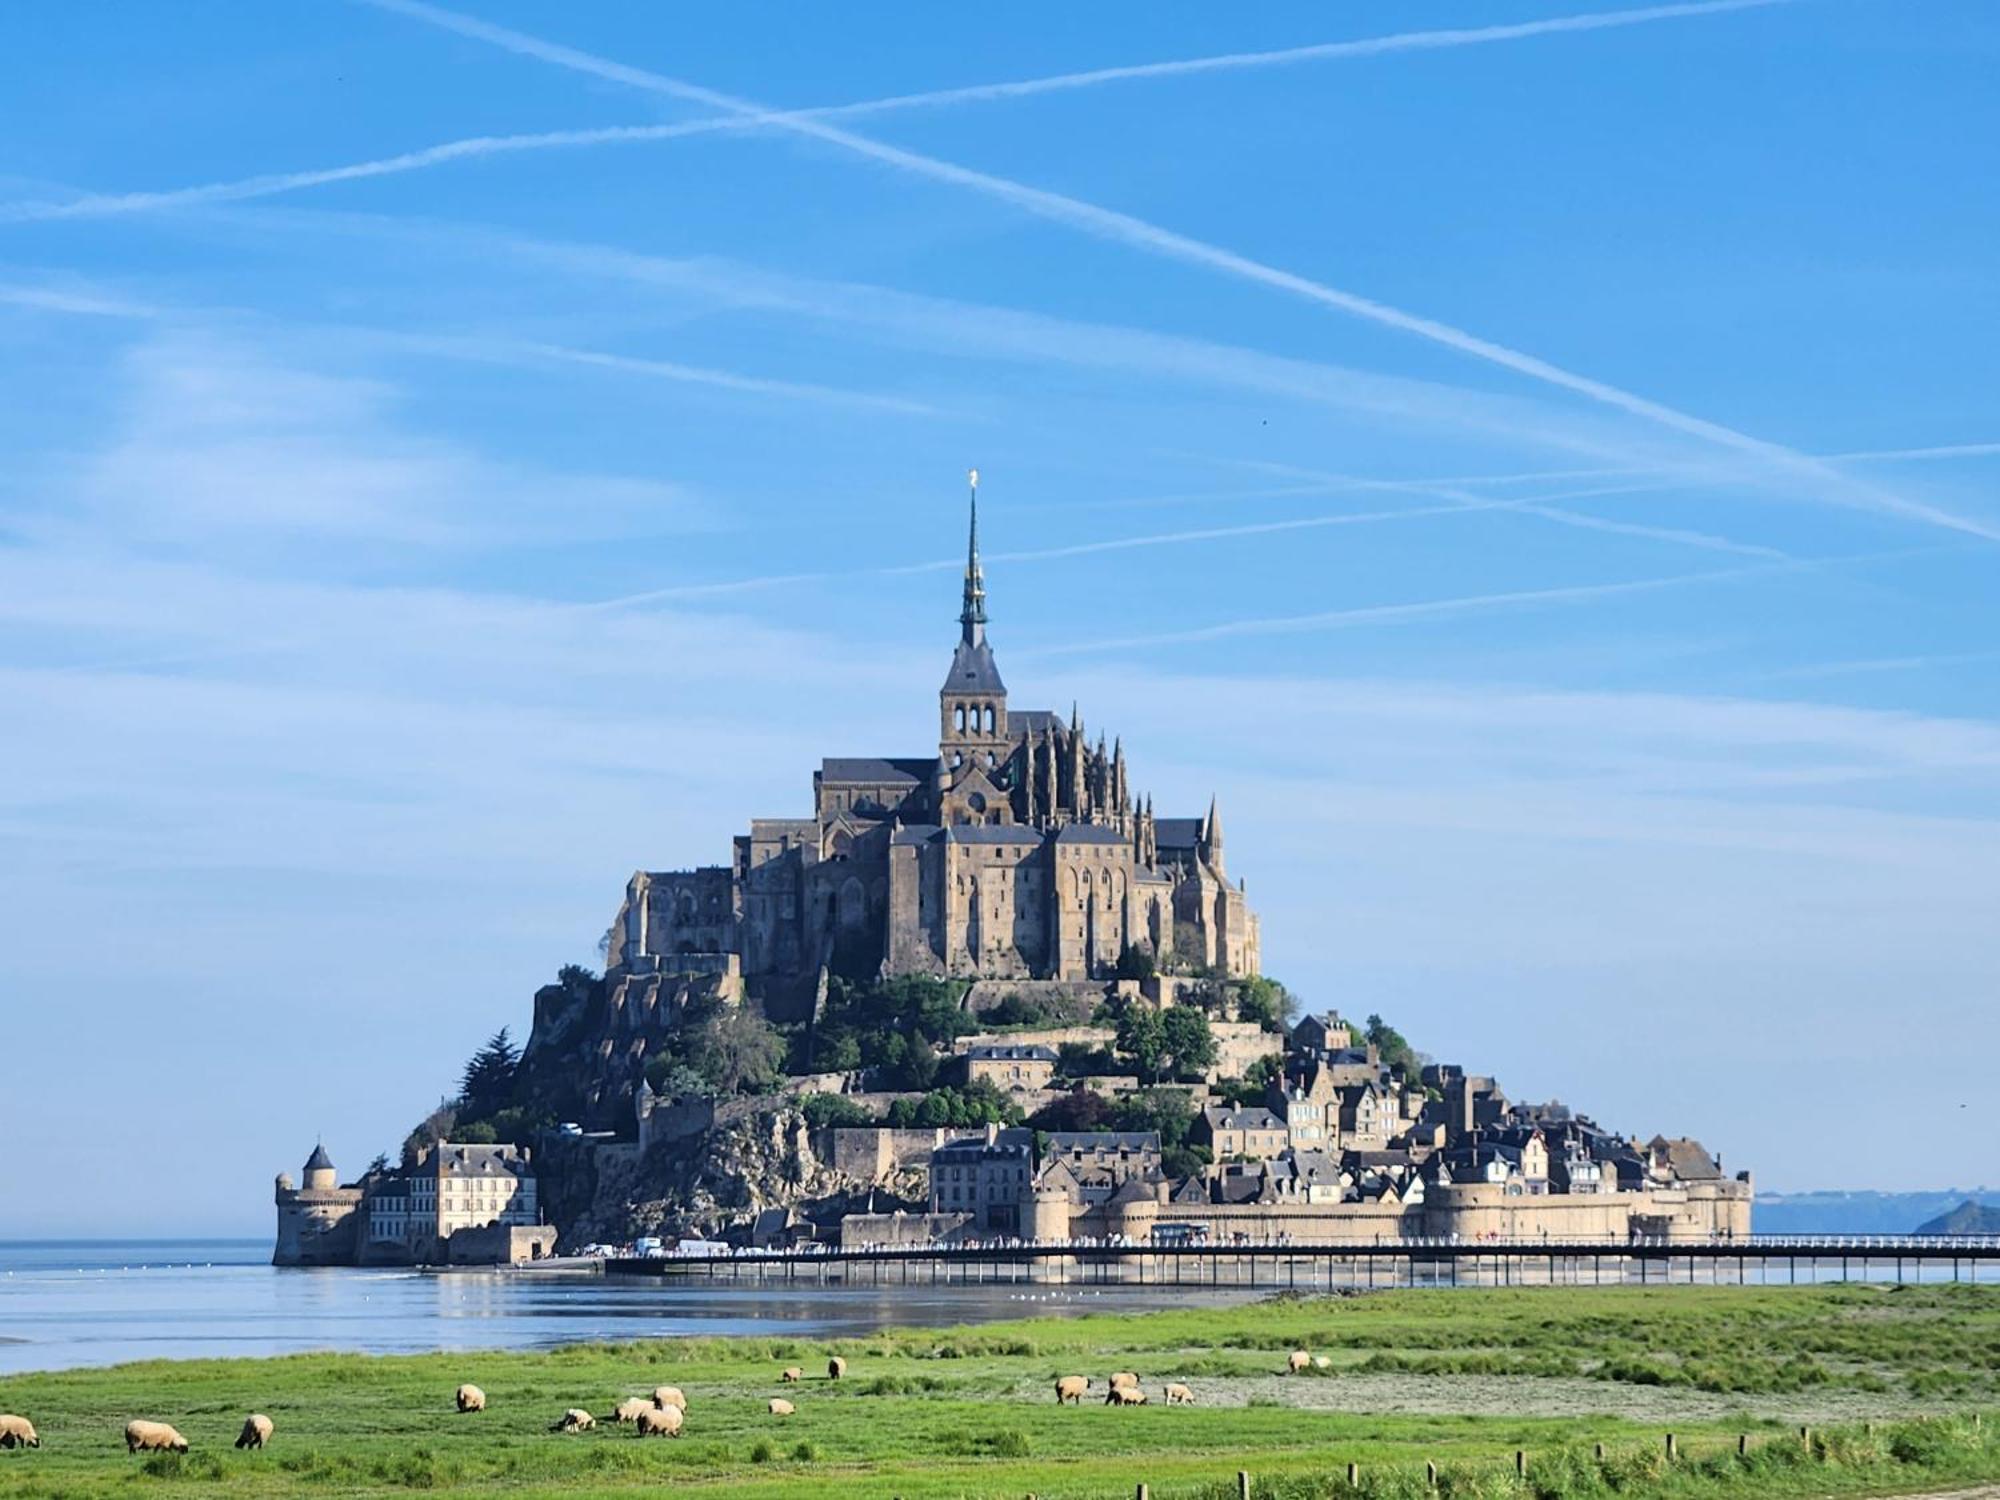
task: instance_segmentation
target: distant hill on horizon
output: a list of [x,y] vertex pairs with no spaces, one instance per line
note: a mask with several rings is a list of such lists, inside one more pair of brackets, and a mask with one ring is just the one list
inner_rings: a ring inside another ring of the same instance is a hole
[[1956,1207],[1924,1223],[1916,1232],[1922,1234],[1961,1235],[1980,1234],[2000,1234],[2000,1207],[1967,1199]]
[[[2000,1189],[1978,1188],[1915,1192],[1841,1191],[1831,1190],[1789,1194],[1758,1194],[1753,1206],[1752,1231],[1761,1234],[1905,1234],[1934,1231],[1923,1227],[1968,1203],[2000,1210]],[[1973,1229],[1941,1232],[1980,1232]]]

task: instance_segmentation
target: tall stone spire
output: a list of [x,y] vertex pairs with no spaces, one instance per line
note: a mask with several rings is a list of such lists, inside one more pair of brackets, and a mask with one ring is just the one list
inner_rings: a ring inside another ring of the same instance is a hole
[[978,471],[974,469],[969,472],[970,500],[970,518],[967,561],[965,570],[961,616],[962,642],[975,647],[984,643],[986,619],[984,586],[977,541],[977,497]]
[[1217,877],[1226,877],[1223,831],[1219,813],[1219,800],[1212,795],[1211,803],[1202,833],[1203,850],[1206,861]]

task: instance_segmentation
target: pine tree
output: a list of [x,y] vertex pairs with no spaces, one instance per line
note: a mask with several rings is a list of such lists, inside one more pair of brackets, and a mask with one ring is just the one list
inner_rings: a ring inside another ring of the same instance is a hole
[[481,1119],[505,1107],[510,1101],[520,1053],[511,1041],[508,1028],[503,1027],[466,1063],[461,1084],[459,1114],[462,1119]]

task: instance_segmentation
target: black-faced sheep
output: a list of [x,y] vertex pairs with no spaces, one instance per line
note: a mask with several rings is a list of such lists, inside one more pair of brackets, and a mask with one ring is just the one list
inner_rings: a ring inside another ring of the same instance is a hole
[[482,1389],[469,1383],[460,1385],[457,1389],[455,1397],[457,1410],[461,1413],[482,1411],[486,1408],[487,1398]]
[[261,1449],[267,1445],[275,1426],[267,1415],[253,1413],[246,1418],[241,1431],[234,1445],[238,1449]]
[[1067,1404],[1079,1405],[1083,1394],[1089,1386],[1088,1378],[1075,1375],[1060,1377],[1054,1386],[1058,1404]]
[[10,1414],[0,1414],[0,1448],[8,1449],[19,1448],[40,1448],[41,1442],[34,1426],[26,1417]]

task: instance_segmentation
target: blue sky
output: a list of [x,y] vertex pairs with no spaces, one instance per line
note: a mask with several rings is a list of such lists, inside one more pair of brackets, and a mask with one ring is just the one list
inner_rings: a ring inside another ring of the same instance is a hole
[[2000,14],[1978,4],[1853,0],[1589,9],[1532,3],[948,9],[480,5],[467,13],[390,4],[43,7],[15,20],[0,72],[0,542],[0,985],[11,1065],[0,1098],[0,1233],[265,1231],[269,1180],[323,1137],[349,1171],[400,1136],[561,962],[590,961],[628,872],[719,859],[746,817],[803,811],[818,755],[921,752],[954,628],[965,468],[980,466],[993,636],[1017,704],[1069,706],[1123,739],[1162,812],[1223,800],[1232,860],[1264,916],[1266,965],[1314,1004],[1389,1015],[1422,1047],[1637,1132],[1695,1133],[1770,1187],[1942,1187],[1990,1176],[2000,880],[2000,414],[2000,205],[1989,185]]

